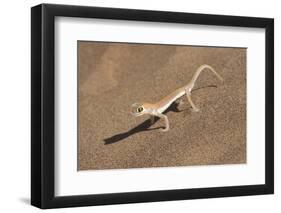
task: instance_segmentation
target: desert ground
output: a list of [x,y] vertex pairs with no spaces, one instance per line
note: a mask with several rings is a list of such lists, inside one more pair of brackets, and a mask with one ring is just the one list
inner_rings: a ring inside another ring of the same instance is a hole
[[[78,41],[78,153],[78,170],[114,169],[160,167],[235,164],[246,163],[246,48],[229,48],[140,44],[115,43]],[[223,84],[211,72],[203,71],[197,81],[192,96],[193,101],[200,111],[195,113],[185,97],[181,98],[185,103],[180,106],[173,104],[166,113],[170,122],[170,131],[161,133],[160,128],[164,128],[164,120],[158,120],[150,126],[149,116],[133,117],[130,112],[131,105],[136,102],[146,102],[153,103],[158,101],[176,89],[187,84],[198,67],[203,64],[211,65],[224,79]]]

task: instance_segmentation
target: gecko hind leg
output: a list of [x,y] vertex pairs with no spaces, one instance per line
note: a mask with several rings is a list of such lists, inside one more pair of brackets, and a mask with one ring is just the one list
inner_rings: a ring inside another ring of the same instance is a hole
[[181,99],[177,99],[179,100],[176,100],[176,107],[175,112],[179,112],[183,111],[181,108],[184,103],[185,102]]
[[177,103],[179,108],[180,107],[184,104],[184,102],[181,98],[180,101],[179,99]]
[[193,110],[196,112],[200,111],[198,110],[200,109],[196,107],[191,98],[191,94],[186,94],[188,101],[191,105]]

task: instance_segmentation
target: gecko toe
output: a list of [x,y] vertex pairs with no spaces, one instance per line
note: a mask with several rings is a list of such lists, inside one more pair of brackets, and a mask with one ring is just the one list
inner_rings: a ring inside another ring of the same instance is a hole
[[192,111],[195,112],[199,112],[201,110],[198,108],[194,108],[196,109],[192,108]]
[[169,131],[169,128],[163,128],[165,129],[160,129],[161,132],[165,132]]

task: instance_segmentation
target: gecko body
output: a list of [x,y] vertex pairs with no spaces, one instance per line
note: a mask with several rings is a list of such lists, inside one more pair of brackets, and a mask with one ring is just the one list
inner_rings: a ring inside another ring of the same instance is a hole
[[210,66],[205,64],[198,67],[192,78],[188,84],[184,86],[177,89],[160,100],[158,102],[154,103],[135,103],[132,105],[132,109],[131,113],[136,117],[147,114],[151,116],[151,121],[153,124],[155,116],[164,119],[165,123],[165,128],[160,130],[165,132],[169,130],[169,121],[167,116],[163,114],[164,111],[170,107],[172,103],[173,103],[183,96],[186,95],[188,101],[191,105],[192,109],[196,112],[200,110],[196,107],[191,98],[191,92],[200,74],[203,70],[208,70],[215,74],[217,78],[223,81],[223,78]]

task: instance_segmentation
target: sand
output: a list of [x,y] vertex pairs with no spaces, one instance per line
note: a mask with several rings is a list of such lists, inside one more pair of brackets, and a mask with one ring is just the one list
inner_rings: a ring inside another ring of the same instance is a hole
[[[237,164],[246,163],[246,48],[227,48],[205,47],[162,45],[150,45],[92,42],[79,42],[78,44],[78,74],[79,78],[78,99],[78,170],[114,169],[206,165]],[[130,113],[130,106],[136,102],[147,102],[154,103],[177,88],[187,84],[198,67],[203,64],[210,64],[225,79],[223,84],[210,72],[202,72],[192,93],[193,102],[200,108],[200,112],[194,112],[184,96],[183,98],[184,104],[178,107],[174,104],[166,114],[170,122],[170,131],[162,132],[158,129],[164,127],[164,120],[158,120],[151,127],[148,116],[134,118]]]

